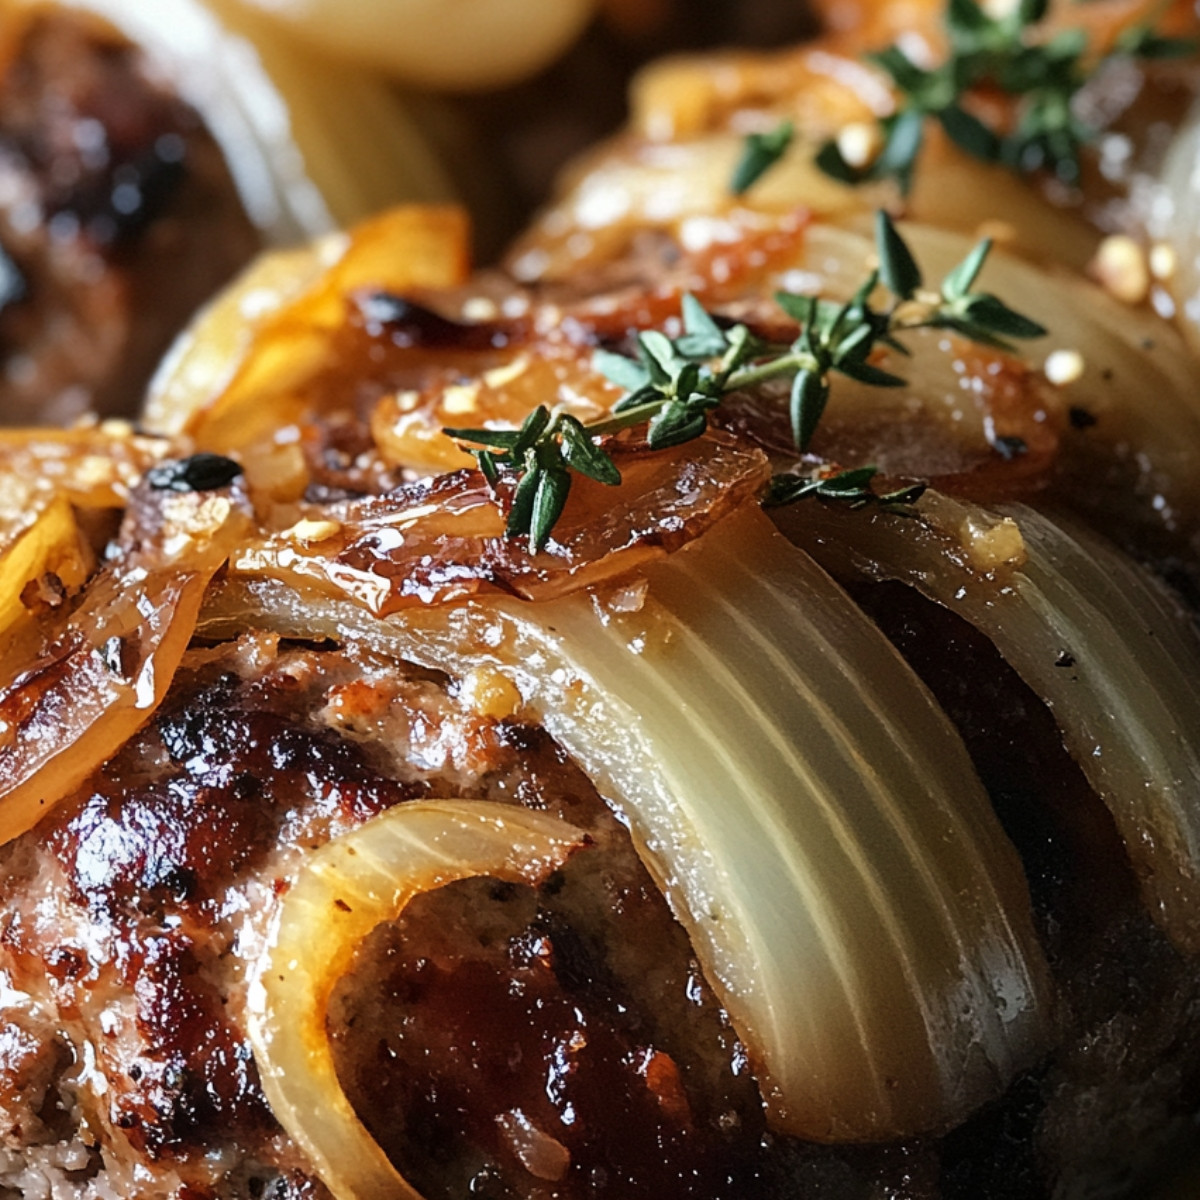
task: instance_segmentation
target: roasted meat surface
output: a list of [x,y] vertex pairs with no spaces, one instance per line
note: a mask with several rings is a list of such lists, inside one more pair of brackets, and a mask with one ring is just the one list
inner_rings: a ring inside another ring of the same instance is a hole
[[[522,1194],[532,1180],[558,1181],[571,1161],[596,1194],[710,1196],[733,1184],[751,1194],[761,1169],[762,1116],[742,1051],[623,829],[582,775],[540,730],[482,718],[426,673],[389,670],[351,651],[283,646],[265,636],[193,653],[170,703],[57,817],[6,850],[1,957],[13,990],[5,994],[2,1088],[4,1187],[14,1193],[92,1196],[304,1196],[325,1194],[281,1134],[263,1098],[244,1030],[245,973],[263,937],[276,892],[304,851],[400,802],[429,795],[482,797],[551,811],[589,830],[595,844],[537,893],[493,885],[438,894],[369,944],[344,990],[338,1043],[348,1086],[390,1150],[434,1194]],[[589,1194],[576,1179],[555,1195]],[[528,1146],[548,1147],[548,1166]]]
[[245,214],[221,152],[192,109],[176,97],[140,51],[81,16],[59,11],[23,20],[11,14],[0,54],[0,423],[67,423],[84,413],[133,414],[160,356],[192,312],[259,249],[259,237]]

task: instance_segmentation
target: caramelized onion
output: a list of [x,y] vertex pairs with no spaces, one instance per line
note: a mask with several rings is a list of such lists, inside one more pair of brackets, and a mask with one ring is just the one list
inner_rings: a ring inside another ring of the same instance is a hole
[[[950,461],[950,470],[920,468],[921,445],[905,454],[914,427],[939,427],[971,454],[998,455],[986,449],[997,433],[1018,433],[1036,459],[1033,482],[1052,456],[1055,492],[1095,523],[1134,541],[1153,527],[1185,535],[1200,533],[1200,405],[1194,384],[1195,364],[1179,334],[1150,310],[1129,308],[1095,285],[1066,272],[1041,269],[996,249],[989,257],[979,284],[1053,332],[1032,346],[1043,357],[1060,348],[1079,352],[1084,367],[1079,377],[1052,388],[1038,371],[1014,366],[1012,359],[934,332],[908,338],[913,357],[889,356],[881,364],[908,380],[908,387],[887,393],[838,378],[825,419],[826,452],[845,453],[833,438],[863,455],[845,461],[878,461],[897,473],[968,475],[946,486],[990,489],[970,468]],[[848,298],[864,277],[874,249],[866,235],[818,223],[808,229],[785,283],[832,298]],[[935,284],[971,250],[971,240],[916,224],[902,229],[929,284]],[[1006,415],[1003,392],[1010,385],[1027,392]],[[1002,484],[1015,464],[997,464],[996,481]],[[1019,422],[1007,431],[1000,422],[1015,413]],[[863,429],[881,434],[872,445]]]
[[288,530],[238,551],[230,569],[246,576],[272,576],[350,596],[378,616],[412,605],[445,602],[488,591],[505,591],[533,601],[577,590],[639,567],[693,539],[759,492],[768,480],[765,456],[716,432],[690,443],[657,453],[614,446],[614,459],[624,475],[619,487],[608,487],[582,476],[574,481],[567,506],[544,552],[531,553],[526,540],[507,537],[500,502],[480,473],[463,471],[406,487],[390,495],[317,507]]
[[168,444],[161,439],[137,434],[123,421],[107,421],[98,426],[79,426],[64,430],[25,428],[0,429],[0,472],[14,480],[20,479],[59,493],[80,509],[119,508],[127,504],[133,489],[143,475],[167,453]]
[[245,498],[234,490],[204,493],[139,493],[122,535],[125,551],[91,581],[76,605],[41,623],[35,635],[11,639],[0,654],[0,841],[7,841],[26,831],[110,757],[148,720],[163,698],[190,639],[207,584],[245,530],[248,520]]
[[[358,289],[370,288],[400,293],[424,287],[449,287],[463,282],[469,265],[466,215],[453,208],[401,207],[359,224],[348,234],[332,235],[304,249],[263,257],[209,305],[179,339],[152,384],[147,402],[144,427],[157,434],[187,434],[197,447],[222,453],[241,452],[252,482],[273,477],[271,457],[286,453],[291,443],[280,442],[309,406],[304,387],[322,370],[347,368],[338,362],[333,344]],[[349,369],[363,370],[363,364],[349,364]]]
[[535,886],[585,842],[585,834],[556,818],[512,806],[483,801],[426,800],[401,804],[307,855],[283,897],[264,951],[255,968],[247,1003],[248,1031],[264,1089],[278,1119],[337,1200],[421,1200],[417,1192],[396,1170],[359,1120],[338,1080],[325,1020],[330,996],[362,941],[379,923],[395,919],[415,896],[458,880],[481,876]]
[[885,1139],[949,1126],[994,1094],[1040,1053],[1047,1035],[1045,967],[1034,935],[1020,863],[1000,830],[956,733],[902,660],[840,590],[751,506],[649,571],[645,604],[629,603],[627,586],[610,603],[582,594],[534,605],[503,599],[410,609],[390,619],[377,619],[362,604],[305,591],[305,581],[230,576],[213,588],[200,628],[213,637],[256,626],[303,637],[332,637],[461,677],[487,667],[518,687],[529,719],[540,721],[624,813],[648,867],[665,892],[749,1051],[775,1128],[817,1140]]
[[1200,781],[1200,644],[1182,609],[1155,579],[1112,546],[1063,518],[1052,519],[1023,506],[1001,506],[995,512],[930,494],[921,502],[921,521],[814,506],[778,514],[786,532],[832,570],[905,581],[977,626],[1052,710],[1069,750],[1114,816],[1152,914],[1178,946],[1200,951],[1200,811],[1195,800]]
[[80,531],[69,500],[39,484],[38,479],[0,473],[0,647],[10,641],[14,627],[21,627],[39,607],[43,588],[47,605],[60,603],[84,584],[94,566],[92,550]]

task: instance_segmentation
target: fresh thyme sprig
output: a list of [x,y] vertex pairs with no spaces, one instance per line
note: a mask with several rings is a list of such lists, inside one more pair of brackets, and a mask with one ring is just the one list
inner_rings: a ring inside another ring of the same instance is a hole
[[[1048,0],[1020,0],[1007,12],[992,16],[973,0],[948,0],[944,19],[950,47],[946,61],[933,69],[922,68],[895,44],[869,57],[890,76],[899,96],[896,111],[880,120],[881,149],[870,163],[849,163],[834,139],[825,143],[816,156],[817,165],[833,178],[852,183],[892,178],[908,192],[929,120],[937,120],[951,140],[975,158],[1000,162],[1024,174],[1046,170],[1068,185],[1079,181],[1081,149],[1100,132],[1079,118],[1075,101],[1083,85],[1107,64],[1120,57],[1155,59],[1180,56],[1196,49],[1193,41],[1160,36],[1145,24],[1130,28],[1105,55],[1090,55],[1085,32],[1076,28],[1039,40],[1037,27],[1047,15]],[[1015,125],[1009,130],[994,128],[969,109],[969,93],[985,87],[1017,98]]]
[[[1011,340],[1043,336],[1045,329],[989,293],[972,290],[992,245],[984,239],[942,281],[938,293],[925,293],[922,274],[906,243],[883,211],[875,222],[879,264],[849,301],[839,304],[818,297],[779,292],[775,302],[802,327],[791,343],[765,343],[742,323],[723,328],[691,294],[682,298],[683,334],[673,340],[657,330],[639,333],[635,359],[599,349],[595,355],[596,368],[626,391],[607,417],[585,425],[569,413],[538,406],[518,430],[446,429],[447,434],[467,446],[493,489],[507,473],[517,480],[506,528],[509,537],[527,537],[535,551],[544,547],[565,507],[574,471],[611,486],[620,483],[620,469],[597,439],[645,424],[648,448],[656,451],[691,441],[705,432],[709,414],[727,395],[779,378],[792,377],[789,409],[794,443],[799,454],[806,453],[826,407],[835,372],[873,386],[901,387],[906,381],[871,361],[880,346],[908,354],[899,335],[920,328],[944,328],[985,344],[1012,351]],[[878,497],[870,488],[873,466],[833,473],[819,469],[807,476],[778,476],[767,501],[780,504],[811,494],[858,504],[877,502],[894,508],[913,502],[913,488]],[[873,306],[881,282],[893,297],[886,307]]]

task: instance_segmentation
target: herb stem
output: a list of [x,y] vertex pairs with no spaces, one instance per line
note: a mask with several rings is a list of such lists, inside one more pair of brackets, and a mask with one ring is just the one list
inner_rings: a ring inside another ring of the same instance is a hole
[[791,376],[804,369],[819,370],[821,366],[813,355],[805,353],[790,353],[734,372],[725,381],[725,391],[735,391],[750,388],[780,377]]

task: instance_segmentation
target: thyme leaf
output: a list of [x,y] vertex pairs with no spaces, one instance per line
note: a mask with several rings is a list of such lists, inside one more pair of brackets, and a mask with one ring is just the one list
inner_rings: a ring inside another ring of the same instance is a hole
[[[907,194],[921,152],[927,120],[936,120],[953,142],[974,158],[1003,164],[1021,173],[1048,172],[1069,185],[1079,181],[1081,152],[1101,132],[1080,119],[1075,101],[1082,87],[1103,68],[1119,58],[1163,59],[1183,56],[1197,49],[1194,40],[1163,36],[1143,22],[1125,31],[1106,54],[1093,54],[1082,30],[1067,30],[1047,38],[1039,28],[1048,11],[1048,0],[1021,0],[1008,11],[991,15],[975,0],[948,0],[943,19],[950,48],[946,61],[931,69],[918,65],[896,44],[868,56],[889,76],[897,97],[896,111],[880,119],[881,149],[870,163],[847,163],[835,139],[822,144],[816,155],[816,165],[831,177],[850,184],[893,178]],[[996,129],[971,110],[971,96],[984,90],[1010,95],[1016,102],[1016,118],[1012,130]]]
[[733,172],[729,187],[733,195],[740,196],[746,192],[773,166],[783,157],[794,137],[794,126],[791,120],[785,120],[772,131],[748,134],[744,141],[742,155]]

